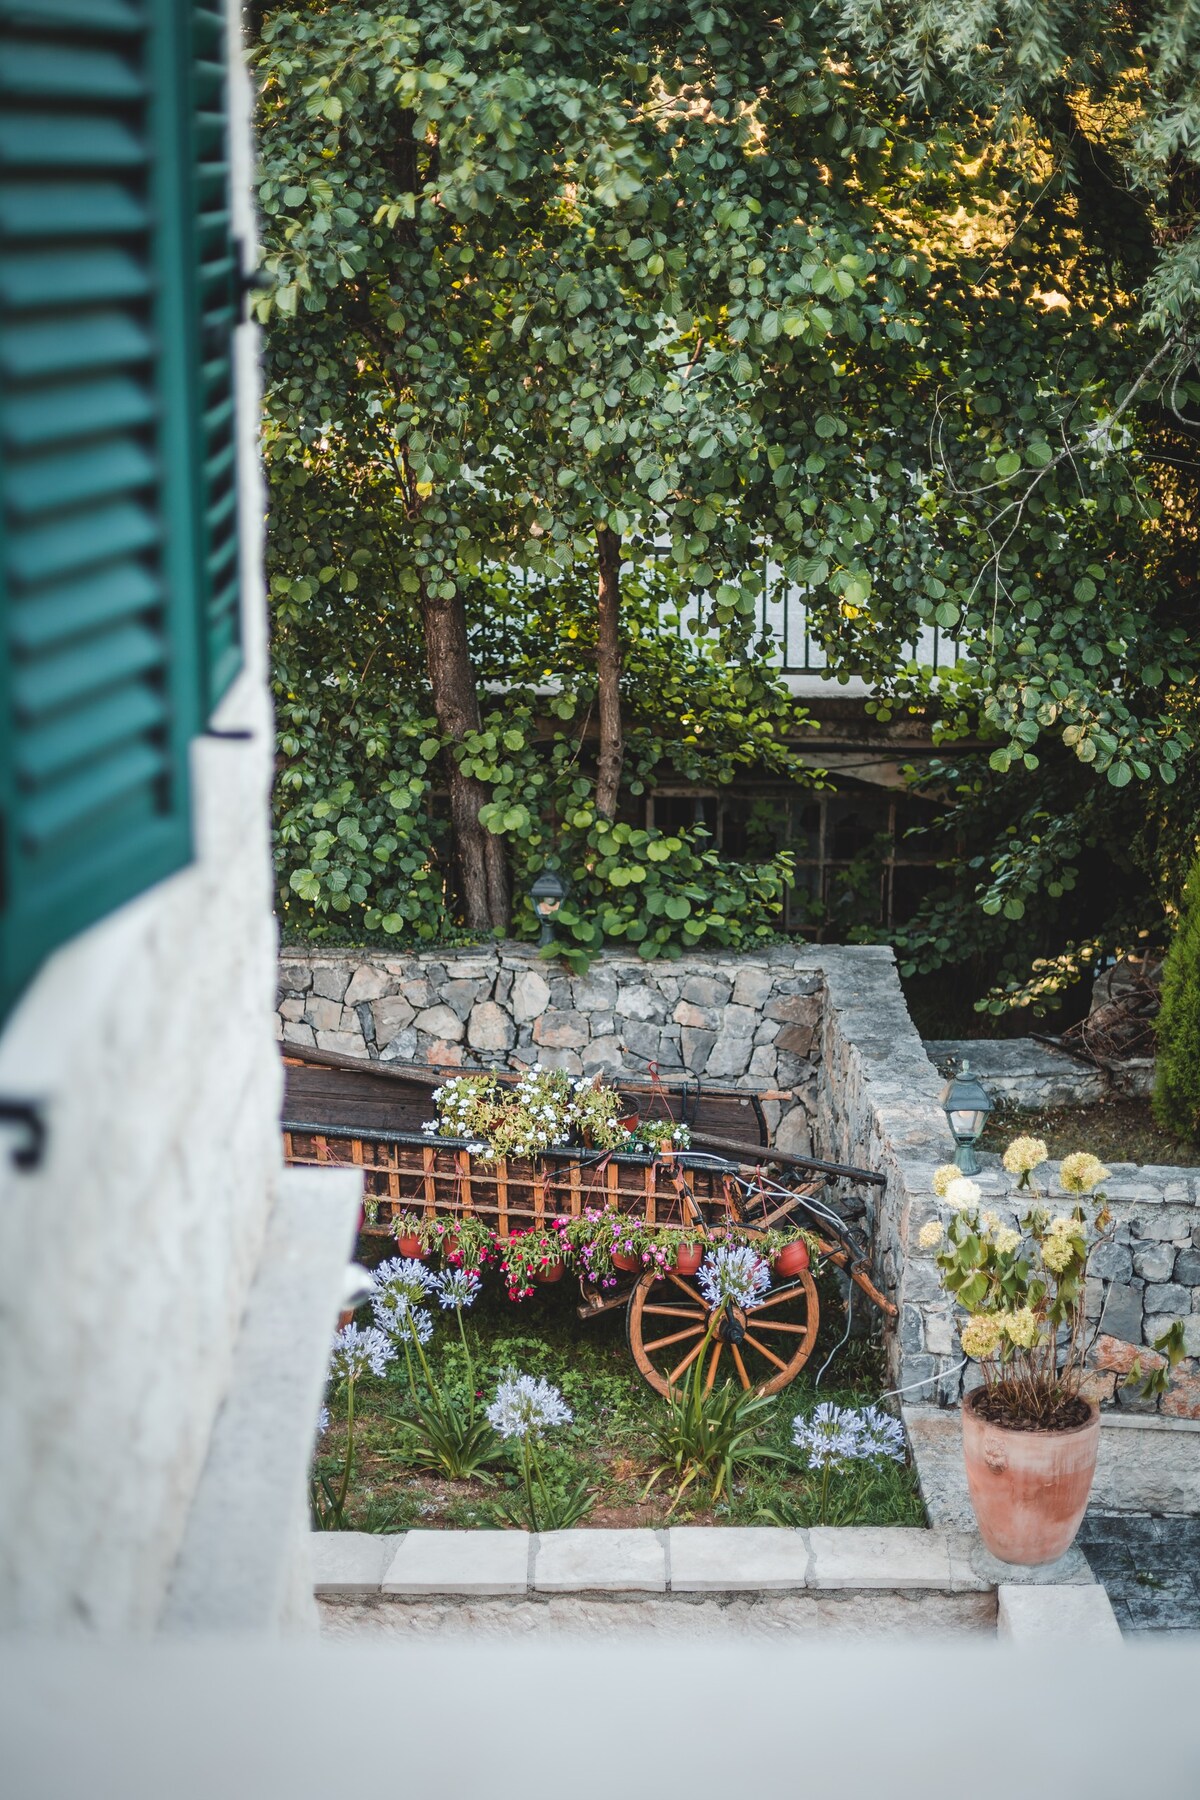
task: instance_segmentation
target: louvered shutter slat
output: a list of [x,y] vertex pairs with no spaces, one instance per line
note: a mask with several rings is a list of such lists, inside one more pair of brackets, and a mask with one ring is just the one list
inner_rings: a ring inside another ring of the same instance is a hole
[[197,534],[192,494],[199,464],[189,458],[188,365],[201,366],[177,218],[190,175],[181,156],[177,119],[161,103],[164,71],[179,53],[177,0],[41,0],[37,7],[0,0],[5,39],[0,55],[0,542],[3,660],[0,672],[0,1003],[8,1002],[51,948],[186,861],[190,853],[186,744],[197,727]]

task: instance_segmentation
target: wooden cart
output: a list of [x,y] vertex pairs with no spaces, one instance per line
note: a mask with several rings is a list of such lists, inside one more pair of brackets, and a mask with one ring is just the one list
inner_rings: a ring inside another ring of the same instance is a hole
[[[865,1210],[857,1189],[883,1182],[872,1172],[772,1150],[760,1097],[687,1081],[617,1084],[633,1112],[687,1123],[693,1136],[690,1150],[652,1157],[561,1148],[535,1158],[484,1162],[468,1153],[467,1141],[429,1137],[421,1127],[435,1113],[430,1092],[454,1071],[364,1061],[286,1045],[283,1123],[285,1160],[296,1165],[348,1164],[363,1169],[365,1189],[364,1236],[391,1240],[395,1216],[410,1210],[447,1218],[478,1216],[501,1238],[594,1208],[614,1210],[653,1225],[698,1226],[718,1241],[732,1225],[744,1233],[789,1223],[816,1229],[824,1258],[840,1267],[875,1304],[894,1317],[894,1309],[874,1287],[852,1218]],[[761,1305],[749,1313],[726,1307],[709,1343],[706,1386],[728,1371],[747,1389],[773,1394],[792,1381],[811,1355],[819,1327],[819,1296],[810,1270],[774,1284]],[[628,1342],[635,1362],[648,1383],[664,1395],[684,1377],[703,1349],[712,1313],[694,1277],[649,1274],[626,1276],[602,1295],[582,1282],[581,1318],[619,1307],[626,1308]]]

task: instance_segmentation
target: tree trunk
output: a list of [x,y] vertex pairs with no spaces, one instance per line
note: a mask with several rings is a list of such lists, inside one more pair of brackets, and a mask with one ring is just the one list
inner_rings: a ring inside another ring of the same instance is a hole
[[[508,871],[503,842],[479,822],[480,809],[490,797],[482,783],[464,775],[451,748],[443,752],[455,855],[466,925],[473,930],[508,929],[510,914]],[[478,695],[467,639],[465,615],[461,599],[436,600],[423,591],[421,601],[427,666],[435,712],[441,732],[457,744],[480,727]]]
[[597,530],[598,563],[599,567],[597,663],[599,748],[595,798],[597,812],[609,820],[615,816],[619,796],[624,750],[621,711],[620,580],[621,539],[605,525]]

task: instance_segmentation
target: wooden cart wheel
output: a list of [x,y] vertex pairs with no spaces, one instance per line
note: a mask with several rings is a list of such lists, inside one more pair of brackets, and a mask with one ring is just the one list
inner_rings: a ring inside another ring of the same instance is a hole
[[[793,1380],[812,1353],[819,1325],[819,1298],[810,1272],[806,1271],[773,1287],[762,1304],[748,1313],[735,1308],[732,1323],[723,1318],[705,1352],[705,1387],[729,1377],[759,1394],[776,1393]],[[663,1396],[687,1379],[703,1347],[711,1312],[694,1279],[672,1273],[663,1277],[643,1276],[631,1296],[627,1313],[627,1336],[634,1361],[647,1382]]]

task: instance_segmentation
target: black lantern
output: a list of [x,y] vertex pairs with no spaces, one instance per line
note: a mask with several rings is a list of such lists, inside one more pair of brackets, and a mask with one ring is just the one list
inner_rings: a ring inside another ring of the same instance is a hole
[[540,945],[545,946],[553,942],[551,923],[567,894],[568,884],[556,870],[545,868],[531,885],[530,898],[541,923]]
[[978,1173],[980,1166],[974,1148],[983,1131],[988,1116],[994,1109],[991,1099],[976,1077],[970,1074],[968,1061],[964,1059],[959,1072],[948,1081],[941,1095],[941,1103],[956,1145],[954,1163],[965,1175]]

